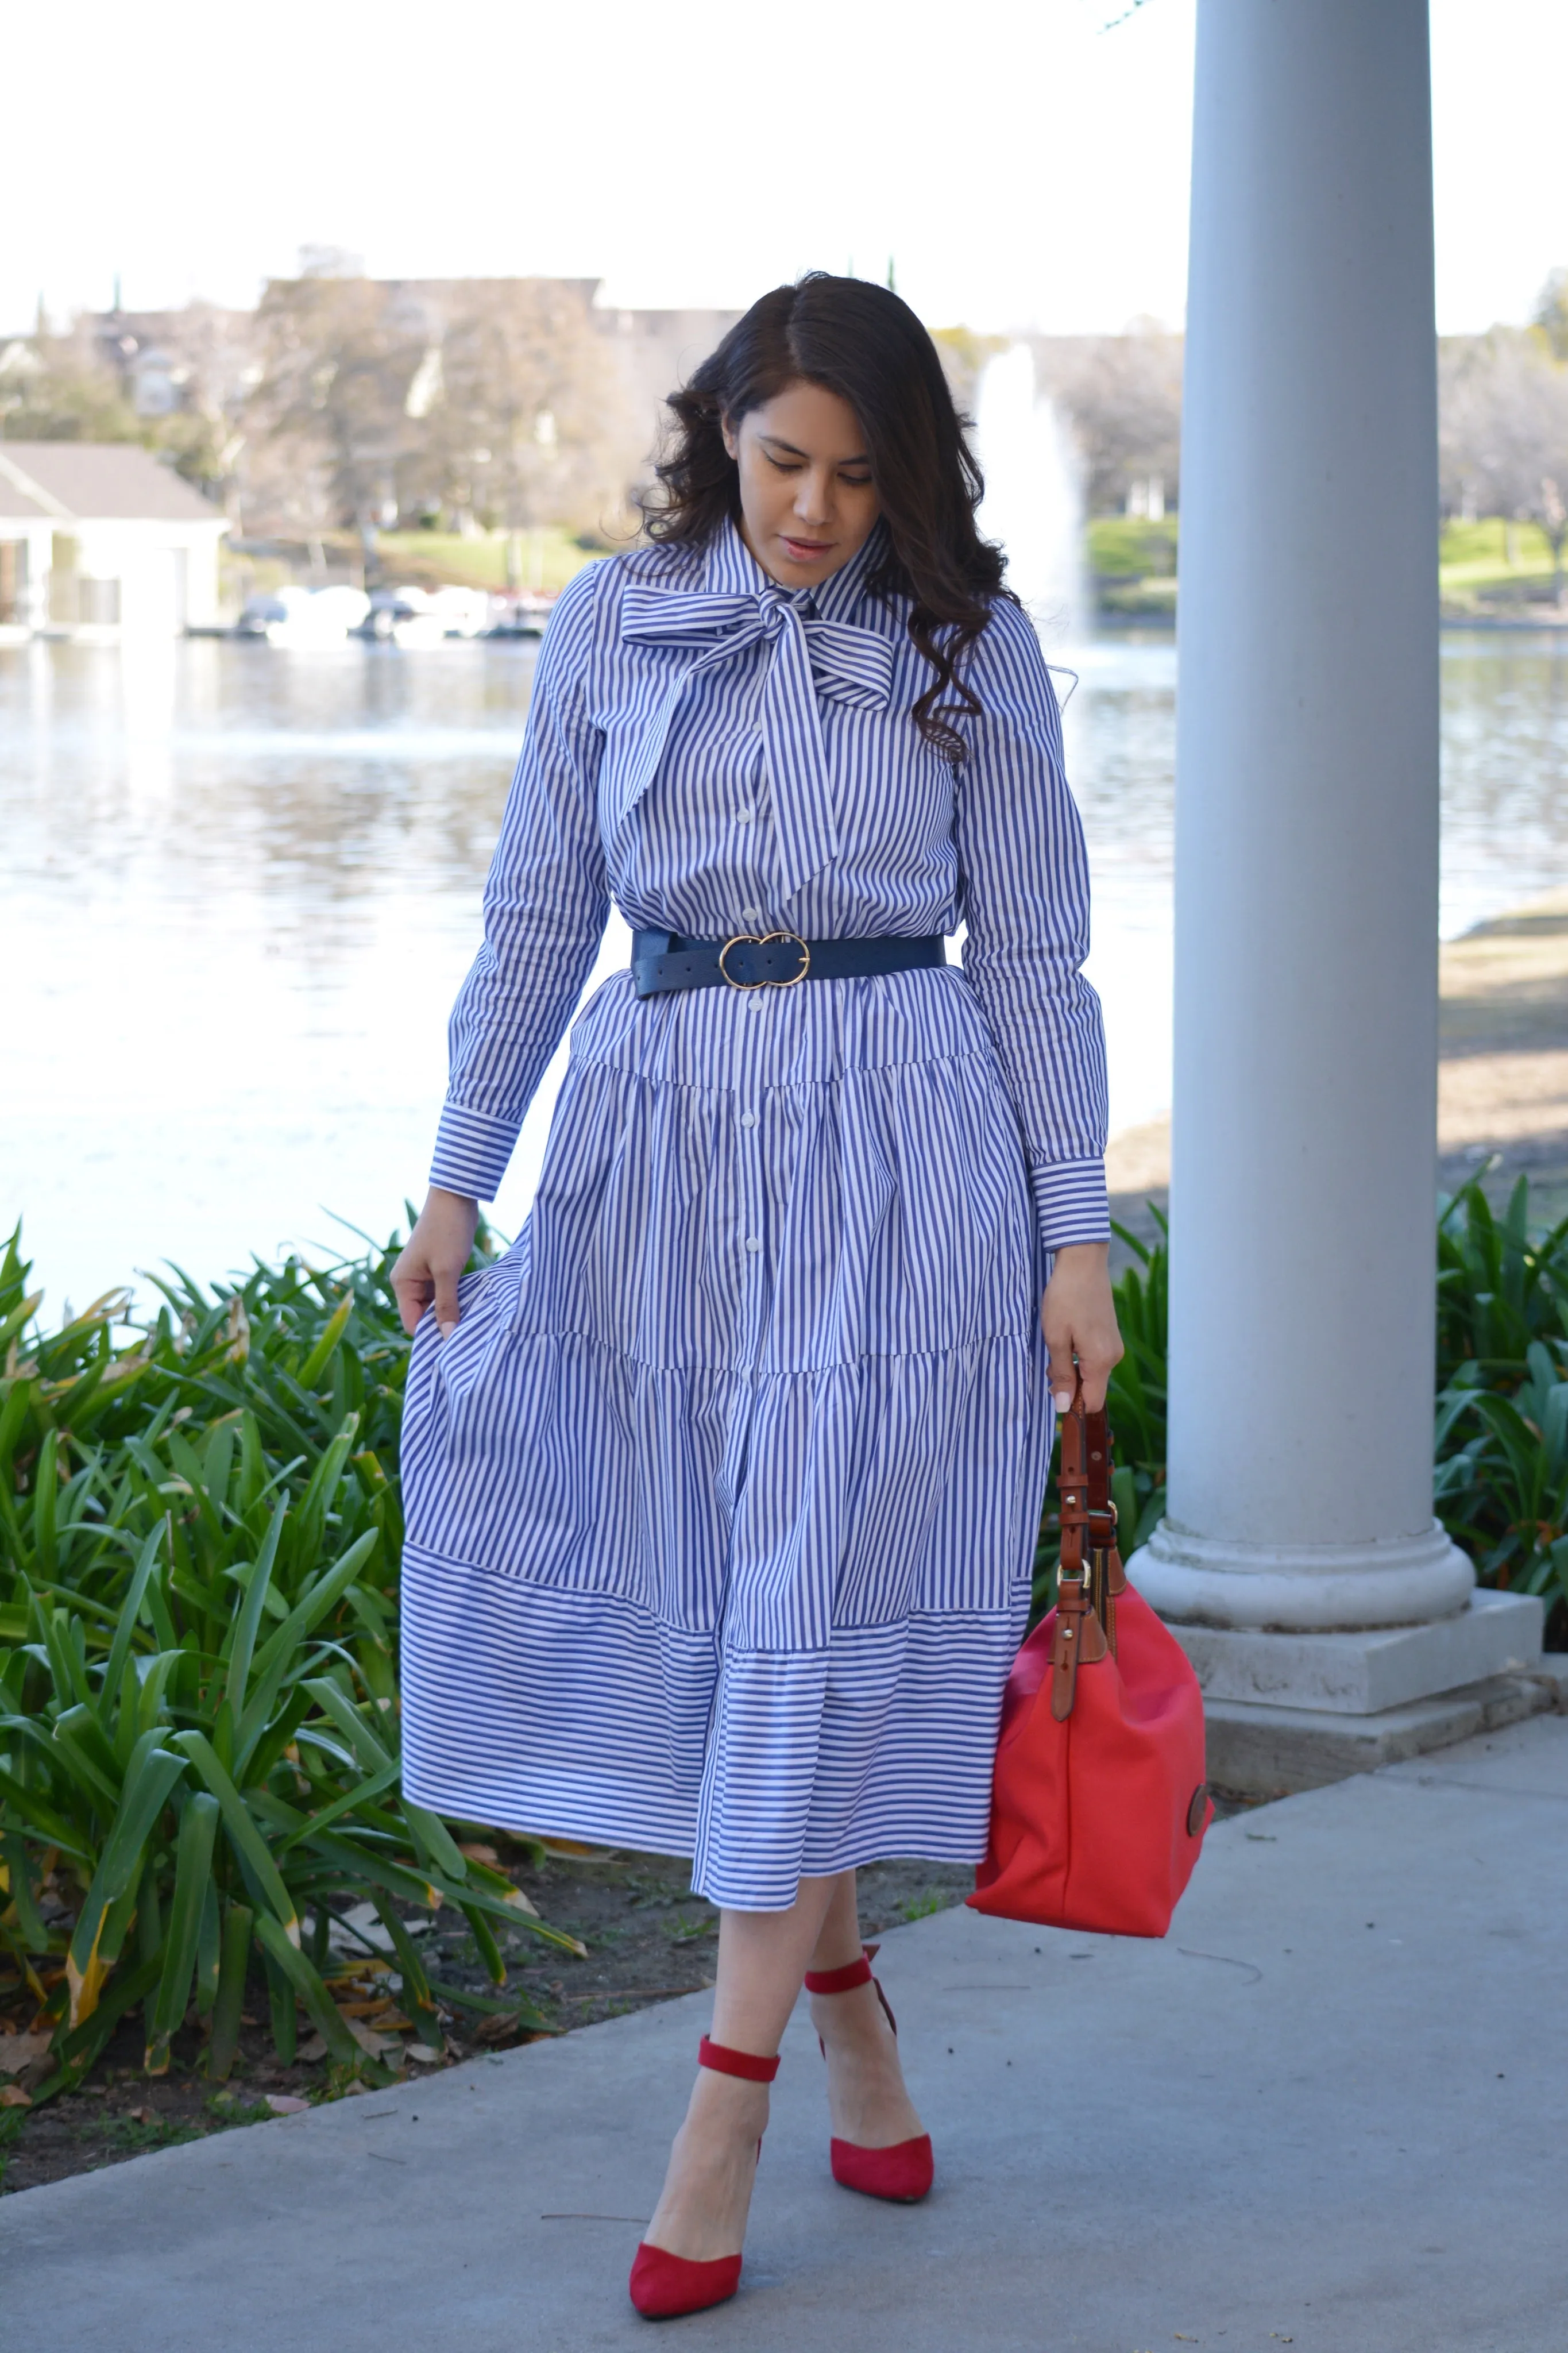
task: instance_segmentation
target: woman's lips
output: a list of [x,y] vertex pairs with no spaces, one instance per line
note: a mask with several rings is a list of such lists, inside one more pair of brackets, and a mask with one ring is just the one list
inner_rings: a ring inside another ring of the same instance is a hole
[[783,543],[788,552],[799,561],[811,561],[831,551],[832,543],[821,543],[798,539],[786,534],[780,534]]

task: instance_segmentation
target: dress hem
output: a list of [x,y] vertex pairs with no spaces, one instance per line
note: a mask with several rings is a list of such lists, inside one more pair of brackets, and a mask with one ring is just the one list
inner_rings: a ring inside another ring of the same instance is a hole
[[[451,1820],[503,1831],[521,1839],[562,1840],[688,1862],[695,1861],[695,1826],[679,1836],[612,1807],[563,1808],[558,1785],[547,1802],[531,1808],[521,1791],[484,1793],[474,1786],[439,1789],[407,1776],[405,1792],[411,1801]],[[853,1839],[829,1861],[812,1856],[804,1860],[796,1882],[832,1876],[894,1859],[975,1867],[984,1858],[986,1841],[970,1837],[938,1836],[911,1825],[908,1836],[890,1834]],[[695,1881],[692,1891],[723,1908],[766,1913],[788,1909],[790,1903],[741,1903]]]

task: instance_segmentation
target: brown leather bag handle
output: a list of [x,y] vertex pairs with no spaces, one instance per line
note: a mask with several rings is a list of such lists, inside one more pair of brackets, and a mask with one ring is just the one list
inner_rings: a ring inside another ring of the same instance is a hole
[[1117,1512],[1110,1494],[1112,1470],[1111,1438],[1106,1410],[1088,1413],[1079,1376],[1071,1405],[1062,1418],[1060,1466],[1058,1477],[1060,1542],[1056,1625],[1051,1655],[1051,1712],[1056,1720],[1066,1720],[1075,1705],[1078,1666],[1096,1662],[1115,1651],[1115,1599],[1125,1588],[1125,1575],[1116,1544]]

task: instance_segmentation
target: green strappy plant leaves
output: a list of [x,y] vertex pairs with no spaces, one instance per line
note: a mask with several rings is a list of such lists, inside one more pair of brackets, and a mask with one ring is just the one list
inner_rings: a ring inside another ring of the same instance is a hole
[[132,1325],[118,1293],[47,1334],[15,1234],[0,1261],[0,1992],[27,1993],[30,2023],[53,2030],[47,2074],[30,2088],[35,2104],[82,2077],[125,2012],[142,2005],[147,2072],[167,2071],[176,2034],[195,2021],[215,2077],[232,2068],[248,1973],[266,1976],[279,2052],[290,2058],[300,2009],[343,2068],[379,2081],[388,2071],[360,2046],[323,1977],[332,1918],[371,1902],[396,1956],[403,2003],[426,2045],[441,2046],[441,2002],[539,2021],[521,1997],[434,1990],[405,1920],[447,1905],[463,1916],[500,1987],[508,1976],[498,1932],[518,1931],[576,1951],[575,1940],[538,1919],[506,1876],[466,1856],[443,1821],[401,1798],[395,1641],[399,1556],[398,1430],[408,1351],[388,1282],[396,1243],[319,1271],[295,1260],[208,1293],[177,1274],[151,1321]]
[[1542,1596],[1549,1606],[1549,1639],[1568,1637],[1568,1219],[1548,1230],[1531,1228],[1527,1180],[1521,1176],[1500,1219],[1475,1182],[1445,1205],[1438,1229],[1439,1391],[1436,1419],[1437,1511],[1457,1543],[1470,1554],[1483,1582]]

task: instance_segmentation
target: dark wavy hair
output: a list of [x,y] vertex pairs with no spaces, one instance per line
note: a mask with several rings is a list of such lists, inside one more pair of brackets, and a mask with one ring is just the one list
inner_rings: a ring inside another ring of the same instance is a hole
[[887,554],[867,580],[873,593],[910,600],[909,636],[936,674],[912,712],[921,734],[952,762],[963,760],[965,746],[953,719],[982,708],[962,674],[963,657],[984,629],[994,600],[1005,596],[1003,554],[977,533],[974,518],[984,487],[932,340],[913,312],[894,292],[860,280],[815,272],[762,296],[668,402],[677,428],[657,471],[662,492],[645,515],[647,534],[657,542],[701,545],[740,512],[738,467],[724,447],[722,431],[798,381],[816,385],[844,398],[859,419],[887,534]]

